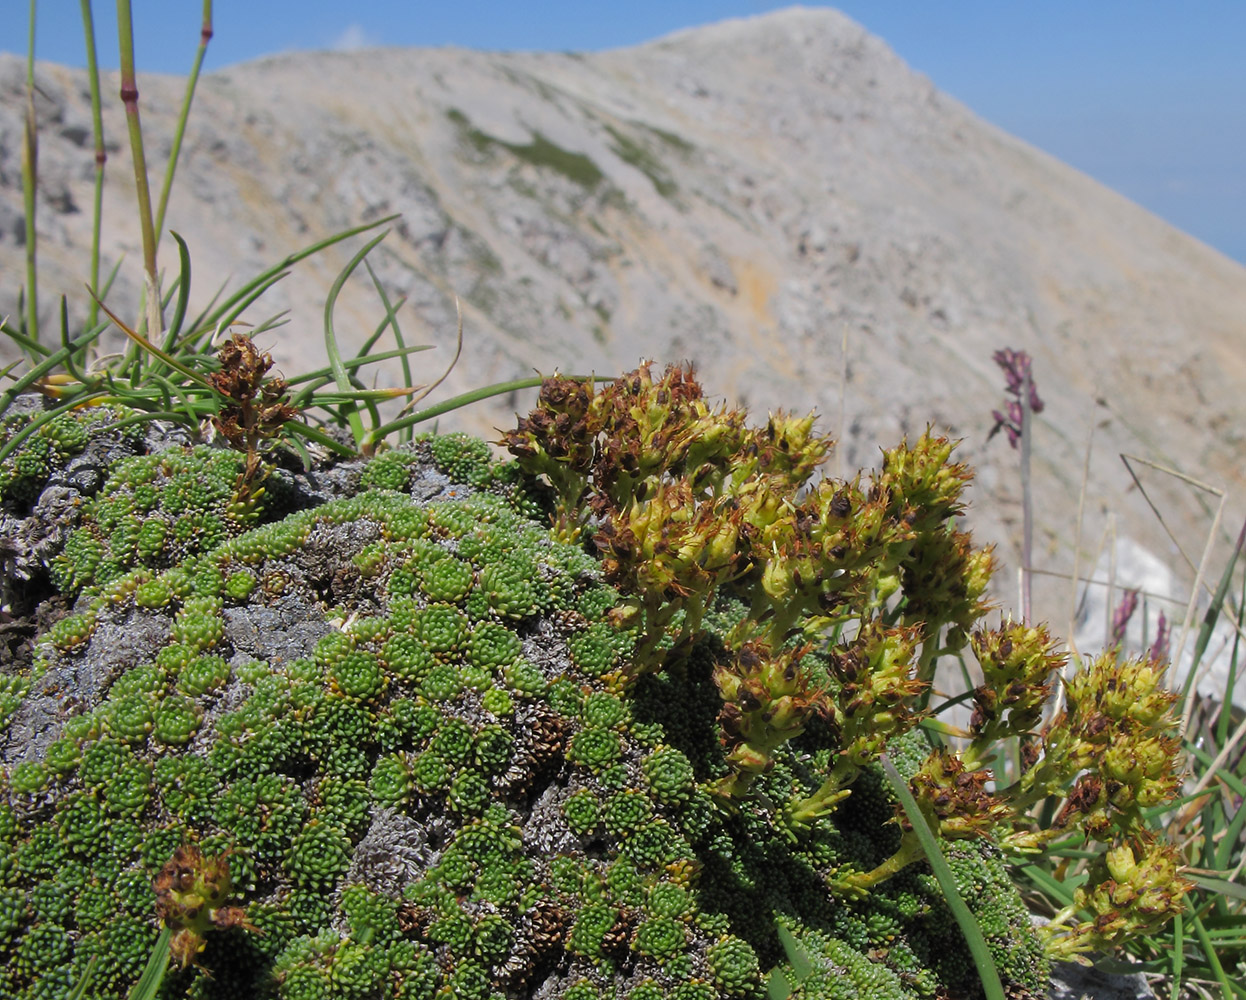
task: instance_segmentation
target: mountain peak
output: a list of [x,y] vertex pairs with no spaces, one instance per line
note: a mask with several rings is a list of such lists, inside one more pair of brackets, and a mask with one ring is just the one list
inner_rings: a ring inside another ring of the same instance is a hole
[[[264,61],[210,75],[201,83],[167,220],[190,241],[198,297],[357,223],[402,213],[370,261],[391,302],[405,298],[404,325],[443,345],[453,343],[459,297],[471,359],[450,376],[448,392],[541,371],[628,371],[640,357],[698,360],[706,384],[761,409],[820,409],[840,439],[839,472],[874,462],[878,446],[931,423],[964,440],[963,456],[982,465],[975,524],[1009,556],[1016,510],[1012,454],[986,438],[1003,383],[990,357],[1001,346],[1028,350],[1048,406],[1035,428],[1035,489],[1053,569],[1070,568],[1068,516],[1091,420],[1106,419],[1095,448],[1138,453],[1246,493],[1246,440],[1230,431],[1246,425],[1246,367],[1236,346],[1246,299],[1243,269],[1080,174],[997,130],[942,94],[857,24],[833,9],[791,9],[684,31],[641,46],[583,55],[400,49]],[[78,302],[90,244],[91,113],[81,72],[39,66],[41,291],[47,309],[62,291]],[[341,247],[297,269],[248,319],[290,308],[290,331],[267,344],[287,375],[321,364],[325,290],[354,250]],[[1089,510],[1114,511],[1119,531],[1163,554],[1168,545],[1144,500],[1105,462],[1091,473]],[[0,143],[0,274],[24,274],[19,142]],[[124,145],[109,154],[104,264],[139,258]],[[181,98],[179,81],[155,78],[144,85],[143,118],[151,149],[167,148]],[[346,349],[363,341],[382,315],[368,284],[350,282],[339,299],[337,329]],[[1151,493],[1170,521],[1194,532],[1202,515],[1186,494],[1162,483]],[[0,89],[0,136],[22,134],[21,82]],[[458,416],[486,434],[527,404],[518,399]],[[112,300],[138,298],[139,269],[126,265]],[[17,312],[14,282],[0,290],[0,316]],[[126,134],[121,109],[108,108],[108,137]],[[1063,586],[1043,614],[1064,614]],[[1082,537],[1098,536],[1093,516]]]

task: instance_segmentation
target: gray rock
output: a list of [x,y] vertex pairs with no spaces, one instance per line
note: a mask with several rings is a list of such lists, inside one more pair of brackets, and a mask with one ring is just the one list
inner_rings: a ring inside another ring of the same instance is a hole
[[1106,973],[1091,967],[1082,966],[1076,963],[1058,963],[1053,967],[1050,1000],[1154,1000],[1155,996],[1142,974],[1122,975]]

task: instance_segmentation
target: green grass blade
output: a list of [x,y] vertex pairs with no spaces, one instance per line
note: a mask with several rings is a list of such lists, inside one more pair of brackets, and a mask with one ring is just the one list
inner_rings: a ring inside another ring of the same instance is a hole
[[150,188],[139,108],[139,94],[135,70],[133,20],[130,0],[117,0],[117,30],[119,46],[121,93],[128,130],[144,259],[145,286],[144,293],[146,330],[152,336],[159,336],[162,325],[156,243]]
[[1237,606],[1237,617],[1236,624],[1238,628],[1234,630],[1233,645],[1229,661],[1229,669],[1225,684],[1225,692],[1216,723],[1216,743],[1222,747],[1226,742],[1232,721],[1233,694],[1237,683],[1239,657],[1241,653],[1241,633],[1240,628],[1246,608],[1246,572],[1242,573],[1242,587]]
[[337,233],[289,255],[280,262],[257,275],[231,296],[200,316],[192,326],[197,331],[207,327],[214,329],[220,324],[220,318],[232,310],[236,301],[249,295],[254,288],[260,285],[269,286],[280,275],[302,260],[351,237],[377,228],[397,219],[399,215],[390,215],[372,222]]
[[[370,433],[364,443],[366,447],[374,447],[389,434],[481,400],[523,389],[538,388],[544,380],[543,375],[482,387],[459,395],[442,402],[407,415],[380,427]],[[614,377],[570,375],[566,378],[590,380],[599,382],[614,382]]]
[[168,966],[172,933],[168,927],[164,926],[153,948],[143,973],[129,994],[129,1000],[156,1000],[163,982]]
[[1228,896],[1241,900],[1246,901],[1246,886],[1233,882],[1196,874],[1188,874],[1186,876],[1210,893]]
[[35,356],[39,355],[46,356],[50,354],[50,349],[29,337],[21,330],[13,327],[6,323],[0,327],[5,335],[27,351],[28,355]]
[[1184,919],[1183,914],[1179,913],[1174,918],[1172,934],[1173,940],[1170,981],[1171,985],[1170,1000],[1178,1000],[1181,984],[1184,960]]
[[356,452],[352,449],[316,428],[304,422],[291,421],[282,426],[292,434],[300,436],[319,444],[345,457],[355,457]]
[[271,330],[278,329],[289,324],[290,320],[290,310],[286,309],[266,318],[250,328],[250,337],[254,339]]
[[206,335],[211,336],[215,331],[215,326],[210,322],[210,318],[214,313],[228,285],[228,278],[217,289],[208,303],[199,314],[187,327],[186,340],[195,343]]
[[[397,312],[406,301],[406,296],[400,297],[397,303],[391,304],[387,294],[372,268],[370,262],[365,261],[365,265],[386,311],[388,325],[393,331],[396,344],[402,353],[400,363],[402,372],[403,384],[407,386],[414,386],[413,376],[407,352],[404,350],[406,346],[397,317]],[[400,440],[406,442],[411,441],[412,431],[409,427],[400,432]]]
[[[1246,796],[1246,782],[1229,771],[1221,769],[1217,772],[1217,776],[1236,796]],[[1182,747],[1183,751],[1205,766],[1209,766],[1213,760],[1212,756],[1204,749],[1187,740]]]
[[[93,295],[103,297],[100,286],[100,248],[102,233],[102,204],[106,153],[103,128],[101,90],[94,30],[93,16],[90,0],[80,0],[84,34],[87,76],[91,98],[95,160],[90,275],[90,288]],[[87,326],[94,326],[98,321],[98,308],[93,299],[88,308]]]
[[60,312],[61,324],[61,339],[62,349],[65,355],[64,362],[64,368],[69,375],[84,385],[90,385],[93,381],[78,368],[75,359],[75,355],[70,338],[67,296],[62,295]]
[[1183,730],[1188,721],[1188,716],[1192,686],[1197,675],[1199,665],[1212,636],[1231,583],[1236,561],[1246,543],[1246,523],[1244,523],[1236,543],[1229,557],[1203,619],[1194,647],[1192,659],[1181,693],[1183,701],[1187,707],[1186,714],[1183,720]]
[[[366,243],[351,259],[335,279],[327,296],[324,313],[324,328],[326,352],[339,390],[345,392],[352,388],[350,377],[343,363],[333,322],[333,315],[338,297],[346,281],[362,261],[388,234],[386,230]],[[347,422],[357,446],[361,448],[366,436],[362,421],[355,407],[347,405],[342,408],[341,416]]]
[[171,235],[177,244],[180,264],[180,273],[177,285],[177,301],[164,344],[166,351],[173,351],[180,336],[188,305],[191,285],[191,261],[188,247],[185,241],[177,232],[171,231]]
[[[433,349],[433,345],[412,345],[362,357],[343,359],[343,366],[352,371],[370,364],[394,358],[400,358],[410,354]],[[310,398],[311,393],[335,381],[332,369],[328,366],[290,377],[287,381],[288,386],[300,385],[307,382],[315,382],[313,386],[303,388],[298,395],[300,399]],[[406,388],[414,388],[408,382]]]
[[65,1000],[83,1000],[92,981],[99,956],[94,954],[89,961],[83,973],[81,978],[76,985],[67,996]]
[[908,786],[886,754],[880,756],[880,762],[919,840],[947,902],[964,936],[978,970],[987,1000],[1005,1000],[1004,990],[981,928],[958,891],[952,872],[940,849],[937,841]]
[[269,280],[248,289],[247,294],[234,297],[230,302],[226,303],[229,307],[213,325],[213,334],[216,330],[227,329],[238,320],[242,313],[271,288],[290,274],[290,270],[284,270],[274,275]]
[[766,988],[767,1000],[787,1000],[793,995],[793,988],[784,975],[780,970],[776,969],[769,974]]
[[791,932],[787,926],[780,922],[776,926],[776,931],[797,980],[797,984],[801,983],[813,973],[813,965],[806,950]]
[[170,154],[162,187],[155,222],[155,236],[158,245],[177,166],[194,95],[209,41],[212,36],[212,0],[204,0],[200,39],[191,71],[188,78],[183,101],[173,138]]
[[36,216],[37,166],[38,134],[34,98],[34,84],[36,0],[29,0],[27,71],[26,75],[24,136],[22,148],[21,173],[25,219],[25,249],[27,288],[25,324],[25,332],[30,339],[38,343],[37,243]]
[[312,458],[307,449],[297,436],[290,434],[285,437],[283,443],[288,447],[294,450],[299,455],[304,471],[310,470],[314,463]]
[[[1233,820],[1227,824],[1214,829],[1220,837],[1220,843],[1215,850],[1213,863],[1215,868],[1219,870],[1226,870],[1236,863],[1235,857],[1240,857],[1240,845],[1243,828],[1246,824],[1246,807],[1239,805]],[[1246,894],[1240,898],[1246,899]]]
[[67,357],[74,352],[83,348],[99,337],[102,330],[95,330],[85,334],[68,347],[49,354],[44,360],[21,376],[0,398],[0,413],[5,412],[16,397],[30,388],[42,378],[64,364]]
[[1192,922],[1196,936],[1210,967],[1212,974],[1220,986],[1224,1000],[1232,1000],[1234,992],[1203,922],[1195,913],[1192,917]]
[[194,383],[216,395],[217,391],[208,380],[185,364],[180,360],[157,346],[141,334],[127,327],[114,313],[101,303],[101,307],[109,317],[122,331],[145,351],[161,360],[170,368],[181,373]]
[[[389,305],[388,300],[384,300],[387,307],[386,316],[377,326],[369,337],[361,346],[357,354],[357,358],[365,358],[370,356],[371,349],[379,340],[387,329],[391,327],[394,321],[393,309]],[[368,262],[365,260],[364,264],[375,284],[376,278]],[[399,307],[406,302],[405,297],[399,300]]]

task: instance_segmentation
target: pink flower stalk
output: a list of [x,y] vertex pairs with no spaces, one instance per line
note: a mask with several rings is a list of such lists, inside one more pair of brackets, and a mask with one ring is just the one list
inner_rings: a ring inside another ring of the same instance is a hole
[[1137,608],[1139,591],[1135,589],[1130,589],[1125,592],[1113,615],[1111,627],[1111,640],[1113,645],[1120,645],[1124,640],[1127,626]]
[[988,440],[1001,430],[1006,432],[1011,447],[1016,448],[1022,435],[1023,417],[1022,398],[1024,387],[1028,384],[1028,402],[1031,413],[1041,413],[1045,406],[1036,390],[1032,375],[1032,360],[1026,352],[1005,348],[995,352],[993,358],[1004,372],[1006,381],[1005,391],[1015,398],[1007,402],[1006,411],[993,410],[992,415],[996,422],[989,435]]
[[1170,624],[1161,610],[1158,619],[1156,637],[1149,649],[1147,655],[1149,660],[1158,663],[1168,661],[1170,654],[1169,644],[1171,632]]

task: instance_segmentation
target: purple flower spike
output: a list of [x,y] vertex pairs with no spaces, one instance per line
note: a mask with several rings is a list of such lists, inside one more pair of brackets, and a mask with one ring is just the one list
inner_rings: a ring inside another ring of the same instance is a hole
[[1137,607],[1139,590],[1135,589],[1126,590],[1120,603],[1113,614],[1111,639],[1114,645],[1119,645],[1124,639],[1127,626]]
[[1005,391],[1015,399],[1007,401],[1007,414],[997,410],[991,413],[996,422],[988,436],[988,440],[1001,430],[1006,431],[1011,447],[1016,448],[1021,438],[1023,415],[1021,399],[1024,386],[1029,383],[1028,402],[1032,413],[1041,413],[1045,405],[1037,393],[1032,374],[1032,360],[1026,352],[1005,348],[995,352],[993,358],[1004,372],[1006,381]]
[[1171,630],[1170,624],[1161,610],[1158,619],[1156,637],[1148,651],[1148,659],[1153,662],[1160,663],[1168,661],[1170,653],[1169,642]]

